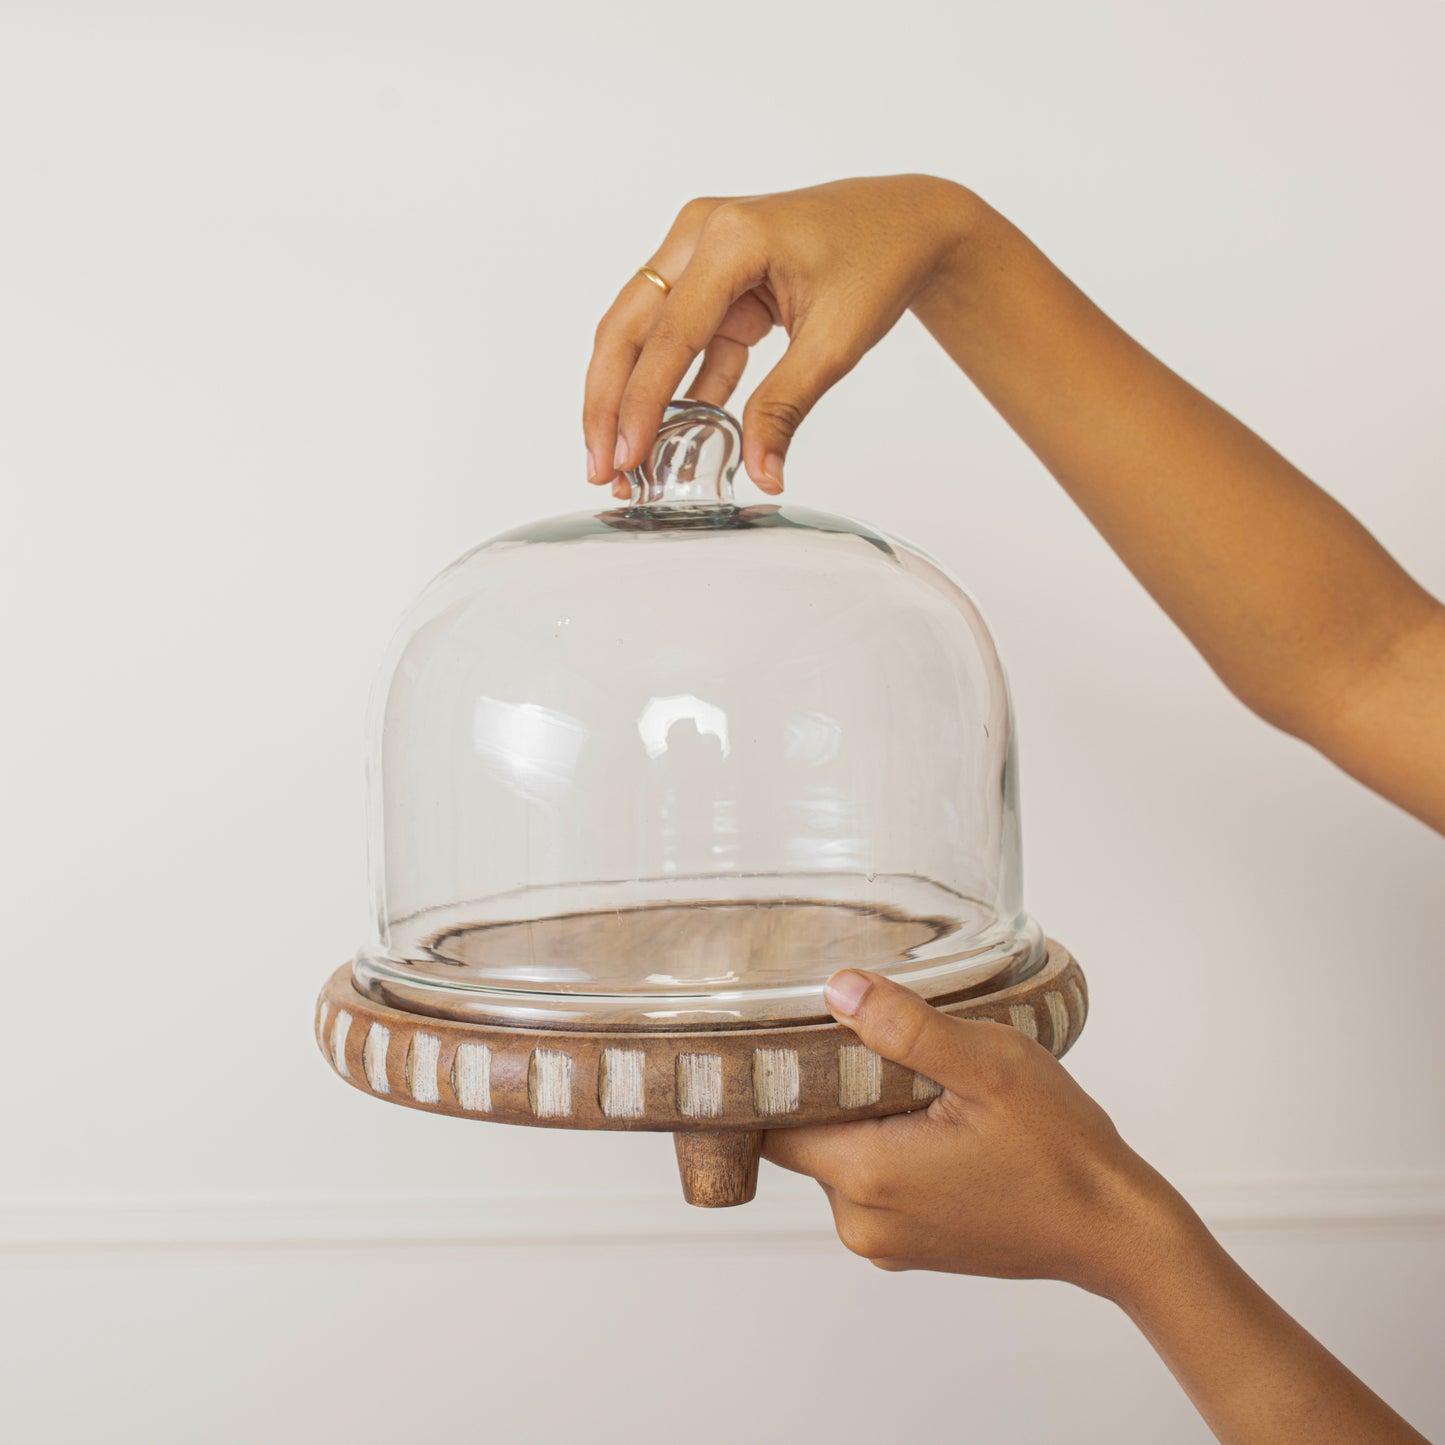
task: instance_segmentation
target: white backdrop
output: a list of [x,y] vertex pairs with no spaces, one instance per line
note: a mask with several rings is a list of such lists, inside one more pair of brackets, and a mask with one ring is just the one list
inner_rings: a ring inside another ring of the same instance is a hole
[[[0,1395],[18,1439],[151,1442],[427,1438],[670,1440],[699,1400],[694,1440],[1158,1441],[1204,1438],[1159,1365],[1109,1306],[1058,1286],[878,1275],[831,1243],[812,1186],[768,1172],[757,1205],[724,1217],[685,1213],[666,1140],[482,1128],[374,1104],[332,1080],[309,1035],[315,990],[361,936],[361,721],[372,670],[404,604],[453,555],[507,526],[599,501],[581,483],[580,384],[596,318],[691,194],[772,190],[844,175],[923,169],[967,181],[1014,219],[1130,330],[1334,491],[1433,591],[1445,593],[1439,179],[1445,11],[1425,0],[1158,3],[799,5],[320,3],[106,6],[0,0],[0,625],[4,625],[3,870],[8,952],[0,1187]],[[1029,906],[1086,964],[1095,1011],[1069,1065],[1143,1152],[1186,1189],[1268,1287],[1426,1431],[1444,1431],[1445,1140],[1441,1136],[1445,844],[1236,705],[920,328],[908,320],[816,410],[792,452],[790,495],[924,540],[980,598],[1009,666],[1020,718]]]

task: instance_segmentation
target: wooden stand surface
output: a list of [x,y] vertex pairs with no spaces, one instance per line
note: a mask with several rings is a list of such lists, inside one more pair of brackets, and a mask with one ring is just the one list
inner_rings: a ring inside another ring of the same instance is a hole
[[[452,1116],[545,1127],[674,1132],[685,1198],[707,1208],[746,1202],[754,1196],[763,1130],[881,1116],[923,1108],[942,1091],[931,1081],[876,1054],[838,1023],[688,1032],[589,1032],[515,1027],[445,1020],[394,1009],[356,990],[349,964],[337,969],[320,992],[315,1023],[318,1045],[337,1073],[354,1087],[390,1102]],[[951,1016],[991,1020],[1020,1029],[1059,1056],[1079,1037],[1087,1015],[1087,988],[1082,971],[1066,949],[1049,939],[1047,959],[1036,973],[996,992],[935,1005]]]

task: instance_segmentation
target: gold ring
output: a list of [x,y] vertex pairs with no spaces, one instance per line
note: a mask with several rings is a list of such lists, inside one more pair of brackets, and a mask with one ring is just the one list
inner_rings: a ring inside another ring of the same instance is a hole
[[645,265],[638,269],[637,274],[645,278],[661,290],[665,297],[672,289],[669,282],[655,270]]

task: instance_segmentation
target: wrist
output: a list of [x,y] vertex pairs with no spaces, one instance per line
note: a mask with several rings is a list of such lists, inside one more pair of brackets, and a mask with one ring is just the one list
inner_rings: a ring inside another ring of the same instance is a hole
[[961,366],[984,344],[989,327],[990,291],[1017,262],[1015,244],[1020,234],[981,197],[961,186],[949,182],[949,193],[940,198],[941,238],[932,268],[909,308]]
[[1209,1250],[1219,1250],[1216,1241],[1181,1194],[1141,1158],[1130,1151],[1102,1192],[1102,1206],[1113,1246],[1102,1259],[1095,1259],[1091,1278],[1075,1281],[1116,1304],[1138,1323],[1162,1300],[1172,1297],[1174,1283],[1183,1269],[1196,1267]]
[[979,195],[958,183],[929,177],[929,182],[935,189],[929,199],[933,225],[931,262],[910,304],[910,309],[923,320],[927,314],[958,304],[972,269],[972,256],[980,233],[991,210]]

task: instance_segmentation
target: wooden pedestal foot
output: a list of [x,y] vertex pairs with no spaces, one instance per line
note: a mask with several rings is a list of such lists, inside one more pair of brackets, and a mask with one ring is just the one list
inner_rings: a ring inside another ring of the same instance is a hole
[[730,1130],[711,1132],[680,1132],[673,1134],[684,1196],[688,1204],[709,1208],[734,1206],[750,1202],[755,1196],[763,1136],[761,1130]]

